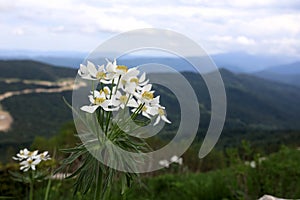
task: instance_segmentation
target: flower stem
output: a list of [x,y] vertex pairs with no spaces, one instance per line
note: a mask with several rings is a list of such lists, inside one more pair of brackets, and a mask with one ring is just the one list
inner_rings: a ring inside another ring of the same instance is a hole
[[101,196],[102,184],[102,173],[100,165],[100,162],[98,162],[97,172],[96,187],[95,193],[94,196],[94,200],[100,200]]
[[34,185],[34,181],[33,170],[31,173],[30,187],[30,191],[29,198],[31,200],[33,200],[33,193],[34,187],[33,189]]
[[51,185],[51,178],[49,178],[48,181],[46,190],[44,200],[48,200],[49,196],[50,189]]

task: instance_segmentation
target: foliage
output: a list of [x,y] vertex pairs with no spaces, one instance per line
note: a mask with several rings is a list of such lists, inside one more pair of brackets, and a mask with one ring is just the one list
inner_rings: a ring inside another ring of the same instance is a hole
[[[285,198],[296,199],[300,197],[300,172],[299,168],[300,162],[300,151],[293,149],[282,147],[280,151],[272,154],[259,164],[258,159],[261,156],[255,156],[256,164],[256,168],[252,168],[244,163],[244,155],[239,155],[240,152],[232,149],[226,153],[234,156],[229,156],[225,161],[234,160],[236,161],[231,163],[229,167],[204,173],[193,173],[189,172],[178,174],[170,174],[167,170],[156,176],[142,175],[140,183],[135,183],[132,190],[127,193],[127,199],[153,199],[157,200],[164,199],[196,199],[235,199],[257,199],[264,194],[270,194],[276,196]],[[50,194],[49,199],[61,200],[72,199],[93,199],[93,193],[89,192],[84,195],[80,192],[73,196],[74,191],[72,187],[75,179],[67,180],[54,180],[50,189]],[[7,169],[17,169],[10,165],[5,167],[1,166],[0,187],[1,195],[19,197],[26,193],[26,188],[22,187],[19,183],[12,182],[7,173]],[[117,184],[111,187],[112,193],[111,200],[118,200],[121,187]],[[40,183],[34,196],[38,199],[42,199],[45,189],[45,183]],[[117,176],[116,180],[121,180]]]
[[0,80],[0,94],[4,94],[5,92],[12,91],[20,91],[26,89],[30,89],[43,88],[47,89],[54,88],[58,88],[54,86],[39,85],[33,84],[25,84],[20,82],[10,83],[6,83]]
[[55,81],[62,78],[75,77],[76,75],[76,71],[75,69],[60,67],[54,67],[54,66],[38,62],[29,60],[11,60],[9,61],[0,61],[1,78],[14,78],[32,80],[36,80]]

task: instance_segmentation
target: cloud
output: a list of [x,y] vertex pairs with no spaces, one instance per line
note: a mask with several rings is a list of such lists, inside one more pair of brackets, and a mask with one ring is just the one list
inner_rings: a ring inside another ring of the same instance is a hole
[[[299,57],[300,19],[300,2],[292,0],[281,1],[275,0],[217,0],[213,1],[205,0],[186,1],[182,0],[151,1],[147,0],[143,1],[133,0],[129,1],[113,0],[106,2],[95,0],[82,1],[78,0],[57,0],[49,1],[27,0],[6,1],[0,0],[0,27],[2,31],[0,35],[6,42],[6,47],[25,48],[42,48],[46,50],[71,50],[75,48],[80,48],[85,51],[90,51],[99,43],[115,34],[134,29],[150,27],[167,28],[184,34],[198,42],[210,53],[232,51],[238,50],[259,53],[292,54]],[[32,42],[28,45],[29,41],[17,40],[13,38],[21,35]],[[53,45],[57,40],[60,44]],[[70,45],[72,39],[75,44]]]
[[20,36],[24,35],[24,29],[19,27],[20,28],[15,28],[12,32],[13,35]]
[[241,36],[237,37],[237,42],[242,45],[254,45],[255,43],[256,42],[252,39],[248,38],[244,36]]

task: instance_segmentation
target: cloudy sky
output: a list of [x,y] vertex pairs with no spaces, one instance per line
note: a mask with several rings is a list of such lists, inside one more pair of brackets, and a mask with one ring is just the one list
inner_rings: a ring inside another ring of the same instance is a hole
[[141,1],[135,0],[111,0],[106,2],[97,0],[53,0],[49,1],[35,0],[0,0],[0,50],[12,49],[55,51],[80,51],[87,52],[92,50],[105,40],[116,34],[133,29],[150,27],[157,28],[167,28],[184,34],[200,44],[211,54],[223,52],[242,51],[254,54],[276,54],[294,56],[300,56],[300,1],[294,0],[287,0],[283,1],[275,0],[199,0],[193,1],[177,0],[151,1],[145,0]]

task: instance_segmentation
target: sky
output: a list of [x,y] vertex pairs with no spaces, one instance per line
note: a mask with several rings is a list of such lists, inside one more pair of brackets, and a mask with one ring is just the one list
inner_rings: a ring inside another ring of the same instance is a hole
[[0,0],[0,50],[12,50],[67,51],[90,52],[105,40],[117,34],[134,29],[145,28],[166,28],[183,34],[200,44],[209,54],[243,51],[252,54],[283,55],[300,57],[300,1],[294,0],[287,0],[283,1],[275,0],[197,0],[193,1],[179,0],[150,1],[146,0],[141,1],[135,0],[112,0],[108,1],[90,0],[83,1],[77,0],[53,0],[49,1],[35,0]]

